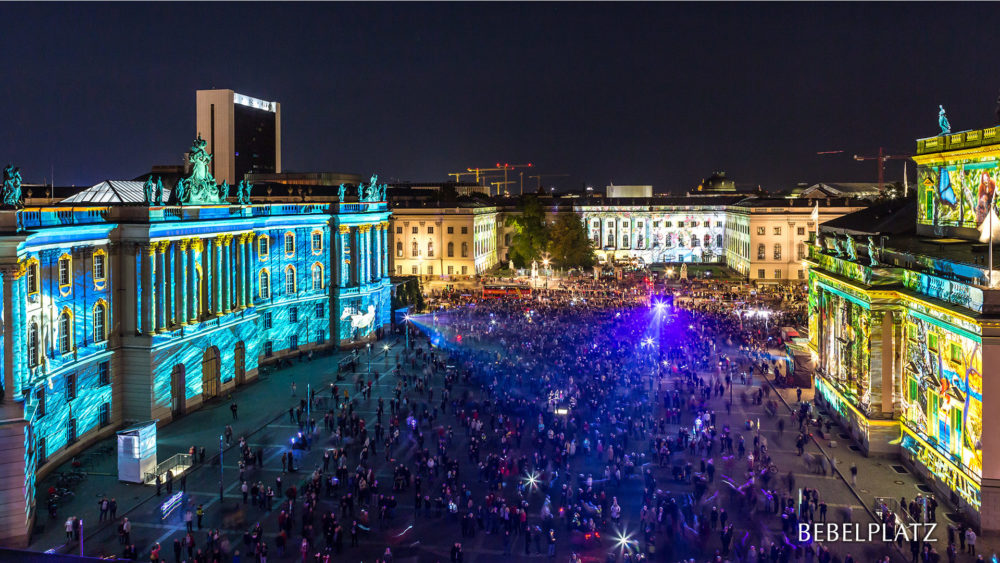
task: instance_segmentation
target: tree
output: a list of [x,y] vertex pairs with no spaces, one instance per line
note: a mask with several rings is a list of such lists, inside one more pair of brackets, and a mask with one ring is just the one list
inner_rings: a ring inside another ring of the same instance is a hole
[[529,195],[523,198],[520,207],[520,211],[518,215],[508,217],[507,224],[513,226],[515,230],[511,242],[510,257],[516,267],[523,268],[528,266],[533,260],[537,260],[549,243],[549,230],[544,220],[544,209],[537,196]]
[[572,212],[565,212],[558,215],[554,224],[550,230],[550,240],[548,248],[554,262],[557,266],[565,268],[591,268],[596,261],[592,244],[587,235],[586,228],[580,216]]

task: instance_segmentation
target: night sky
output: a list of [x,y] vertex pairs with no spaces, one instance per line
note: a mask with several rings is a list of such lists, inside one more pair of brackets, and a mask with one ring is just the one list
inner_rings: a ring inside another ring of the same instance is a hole
[[[18,164],[27,183],[54,177],[57,185],[83,185],[138,176],[155,164],[178,164],[195,134],[195,89],[226,88],[282,104],[283,161],[285,170],[373,173],[392,181],[446,180],[446,173],[501,162],[534,162],[537,172],[571,174],[550,180],[561,189],[634,183],[653,184],[657,192],[684,192],[714,170],[724,170],[739,183],[780,190],[798,182],[875,180],[875,163],[856,163],[849,155],[875,153],[880,145],[894,151],[913,152],[915,138],[936,135],[938,104],[944,104],[955,131],[992,126],[1000,80],[1000,11],[993,3],[789,4],[514,4],[304,4],[236,3],[214,4],[4,4],[0,4],[0,102],[0,161]],[[888,178],[899,179],[902,164],[889,162]],[[845,150],[846,154],[817,157],[816,151]]]

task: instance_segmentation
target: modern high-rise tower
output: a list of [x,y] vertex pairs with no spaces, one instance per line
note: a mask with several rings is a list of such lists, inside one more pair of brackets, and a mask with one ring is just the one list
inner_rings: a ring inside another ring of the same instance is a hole
[[208,142],[207,149],[213,156],[211,172],[218,181],[225,181],[234,186],[249,173],[281,173],[281,116],[279,103],[261,100],[225,89],[197,90],[197,133]]

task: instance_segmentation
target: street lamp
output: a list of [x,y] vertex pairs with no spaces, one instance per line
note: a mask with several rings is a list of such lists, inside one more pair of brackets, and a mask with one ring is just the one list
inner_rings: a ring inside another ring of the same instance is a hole
[[388,366],[388,352],[390,348],[389,344],[384,344],[383,347],[384,357],[386,366]]
[[220,460],[219,458],[220,474],[219,488],[220,496],[220,505],[224,500],[224,465],[223,461],[224,447],[224,436],[220,434],[219,438],[220,450]]
[[405,335],[405,341],[406,345],[405,346],[406,350],[409,350],[410,346],[410,315],[404,315]]
[[366,345],[367,351],[367,371],[370,376],[371,373],[371,344],[369,341]]

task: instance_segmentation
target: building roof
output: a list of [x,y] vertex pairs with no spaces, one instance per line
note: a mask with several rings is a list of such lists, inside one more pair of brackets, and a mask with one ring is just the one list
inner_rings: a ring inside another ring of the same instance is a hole
[[[753,197],[744,199],[735,204],[739,207],[777,207],[798,208],[804,210],[815,208],[817,200],[801,198],[783,198],[779,197],[763,198]],[[862,207],[864,203],[852,198],[842,197],[840,198],[826,198],[819,202],[819,206],[821,210],[828,207]]]
[[846,196],[863,196],[879,194],[878,184],[866,183],[821,182],[807,186],[794,188],[789,192],[806,198],[813,196],[827,197]]
[[888,200],[874,204],[864,209],[824,222],[821,226],[821,231],[857,235],[899,235],[915,231],[917,204],[916,198]]
[[[129,180],[106,180],[100,183],[85,189],[63,200],[62,203],[136,204],[146,204],[143,187],[145,182]],[[163,201],[167,201],[170,194],[170,188],[164,187]]]

